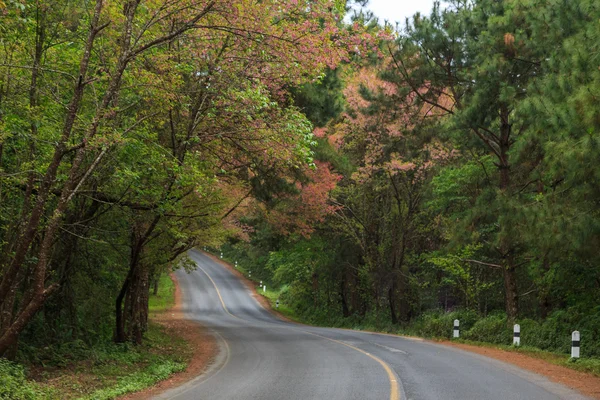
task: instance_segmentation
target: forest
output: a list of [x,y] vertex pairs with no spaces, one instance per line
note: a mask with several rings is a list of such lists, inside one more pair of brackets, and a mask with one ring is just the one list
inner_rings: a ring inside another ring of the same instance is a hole
[[593,0],[454,0],[437,3],[430,15],[417,14],[398,26],[377,20],[368,11],[351,11],[345,0],[128,0],[122,1],[0,0],[0,373],[27,365],[70,362],[73,357],[88,358],[95,349],[140,347],[154,335],[148,321],[150,296],[157,293],[170,270],[195,268],[185,252],[198,247],[221,253],[273,287],[283,306],[303,322],[448,337],[453,319],[459,318],[469,340],[510,344],[513,323],[521,323],[524,342],[541,349],[568,353],[571,331],[579,330],[585,341],[584,357],[600,357],[600,23],[600,3]]
[[[229,239],[223,248],[227,259],[240,261],[244,269],[278,289],[274,295],[290,308],[291,315],[310,323],[410,333],[421,336],[451,337],[452,320],[458,319],[467,339],[503,344],[512,344],[512,324],[520,323],[523,342],[541,349],[569,353],[572,330],[579,330],[586,339],[586,356],[600,356],[600,270],[597,250],[600,230],[599,198],[600,56],[599,3],[592,1],[450,1],[437,6],[430,15],[416,15],[402,30],[367,23],[368,31],[377,37],[378,50],[328,72],[322,81],[305,85],[294,92],[295,102],[314,124],[316,176],[307,183],[279,181],[283,185],[294,183],[291,194],[269,194],[262,206],[240,213],[245,233]],[[309,210],[317,206],[321,214]]]

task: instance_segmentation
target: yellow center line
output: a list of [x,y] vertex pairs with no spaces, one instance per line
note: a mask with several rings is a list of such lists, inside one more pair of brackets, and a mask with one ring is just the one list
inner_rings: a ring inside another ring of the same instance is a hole
[[[380,364],[387,373],[390,384],[390,400],[401,400],[401,398],[397,376],[389,365],[381,359],[361,349],[341,341],[333,339],[308,331],[302,330],[302,332],[325,339],[332,342],[348,347],[369,357]],[[198,265],[198,268],[208,277],[215,289],[223,308],[228,315],[248,323],[252,321],[248,321],[231,313],[225,303],[218,287],[211,277],[203,268]],[[296,328],[291,327],[276,325],[277,328],[294,329]],[[268,322],[264,322],[269,324]]]
[[223,308],[225,312],[229,315],[233,317],[241,320],[245,322],[249,322],[231,313],[227,307],[218,288],[218,287],[212,278],[203,268],[198,265],[198,267],[208,278],[211,282],[215,289]]
[[343,345],[361,353],[369,357],[379,363],[383,367],[387,374],[390,382],[390,400],[400,400],[401,398],[396,374],[393,371],[389,365],[381,359],[361,349],[341,341],[336,340],[307,331],[302,331],[312,335],[334,342]]

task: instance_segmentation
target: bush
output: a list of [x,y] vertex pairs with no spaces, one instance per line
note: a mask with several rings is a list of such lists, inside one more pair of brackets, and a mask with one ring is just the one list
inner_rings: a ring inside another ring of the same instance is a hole
[[507,316],[503,313],[498,313],[479,320],[468,330],[463,333],[462,338],[469,340],[499,344],[512,344],[512,328],[507,327]]
[[448,338],[452,337],[454,322],[455,318],[459,320],[461,334],[469,329],[476,323],[478,316],[474,311],[468,310],[459,310],[447,313],[443,312],[439,311],[427,312],[420,316],[412,325],[408,327],[408,333],[426,337]]
[[521,346],[529,346],[541,349],[546,349],[548,348],[543,346],[544,342],[540,340],[541,336],[540,333],[542,330],[542,325],[537,321],[530,319],[524,319],[516,322],[520,325],[520,339]]
[[33,400],[50,398],[49,392],[41,389],[39,386],[34,383],[27,381],[24,368],[20,365],[0,358],[0,399],[13,400]]

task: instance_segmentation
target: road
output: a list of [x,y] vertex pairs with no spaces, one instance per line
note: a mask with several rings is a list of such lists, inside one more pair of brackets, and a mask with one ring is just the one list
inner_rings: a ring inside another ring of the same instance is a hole
[[158,399],[246,400],[261,399],[310,400],[364,400],[371,399],[410,400],[521,399],[525,400],[580,399],[586,398],[563,386],[550,382],[545,378],[495,360],[453,348],[403,337],[337,329],[311,327],[282,321],[263,308],[239,279],[222,265],[201,252],[191,251],[189,255],[200,267],[190,274],[180,271],[176,274],[182,290],[183,308],[189,318],[198,321],[214,333],[221,348],[216,360],[206,373],[190,382],[160,395]]

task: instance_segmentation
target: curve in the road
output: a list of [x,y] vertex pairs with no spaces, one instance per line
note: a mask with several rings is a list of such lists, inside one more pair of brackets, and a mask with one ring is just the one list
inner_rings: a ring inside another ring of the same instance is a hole
[[[304,331],[306,333],[350,348],[369,357],[381,365],[387,374],[390,384],[390,400],[401,400],[400,390],[399,389],[398,378],[388,364],[379,358],[363,350],[343,342],[313,333],[312,332]],[[228,309],[217,285],[207,272],[202,267],[198,265],[198,270],[205,274],[206,276],[211,282],[216,291],[224,311],[231,316],[246,322],[250,322],[231,313]]]
[[191,251],[189,255],[200,268],[190,274],[180,271],[176,274],[182,289],[184,308],[189,318],[199,321],[215,333],[222,350],[217,359],[205,374],[183,386],[169,391],[158,397],[162,399],[251,400],[277,399],[294,400],[306,399],[345,400],[387,399],[418,400],[460,399],[525,400],[586,399],[577,393],[537,375],[498,361],[456,349],[427,342],[420,342],[396,336],[346,330],[314,327],[281,321],[260,305],[241,281],[221,264],[201,252]]

